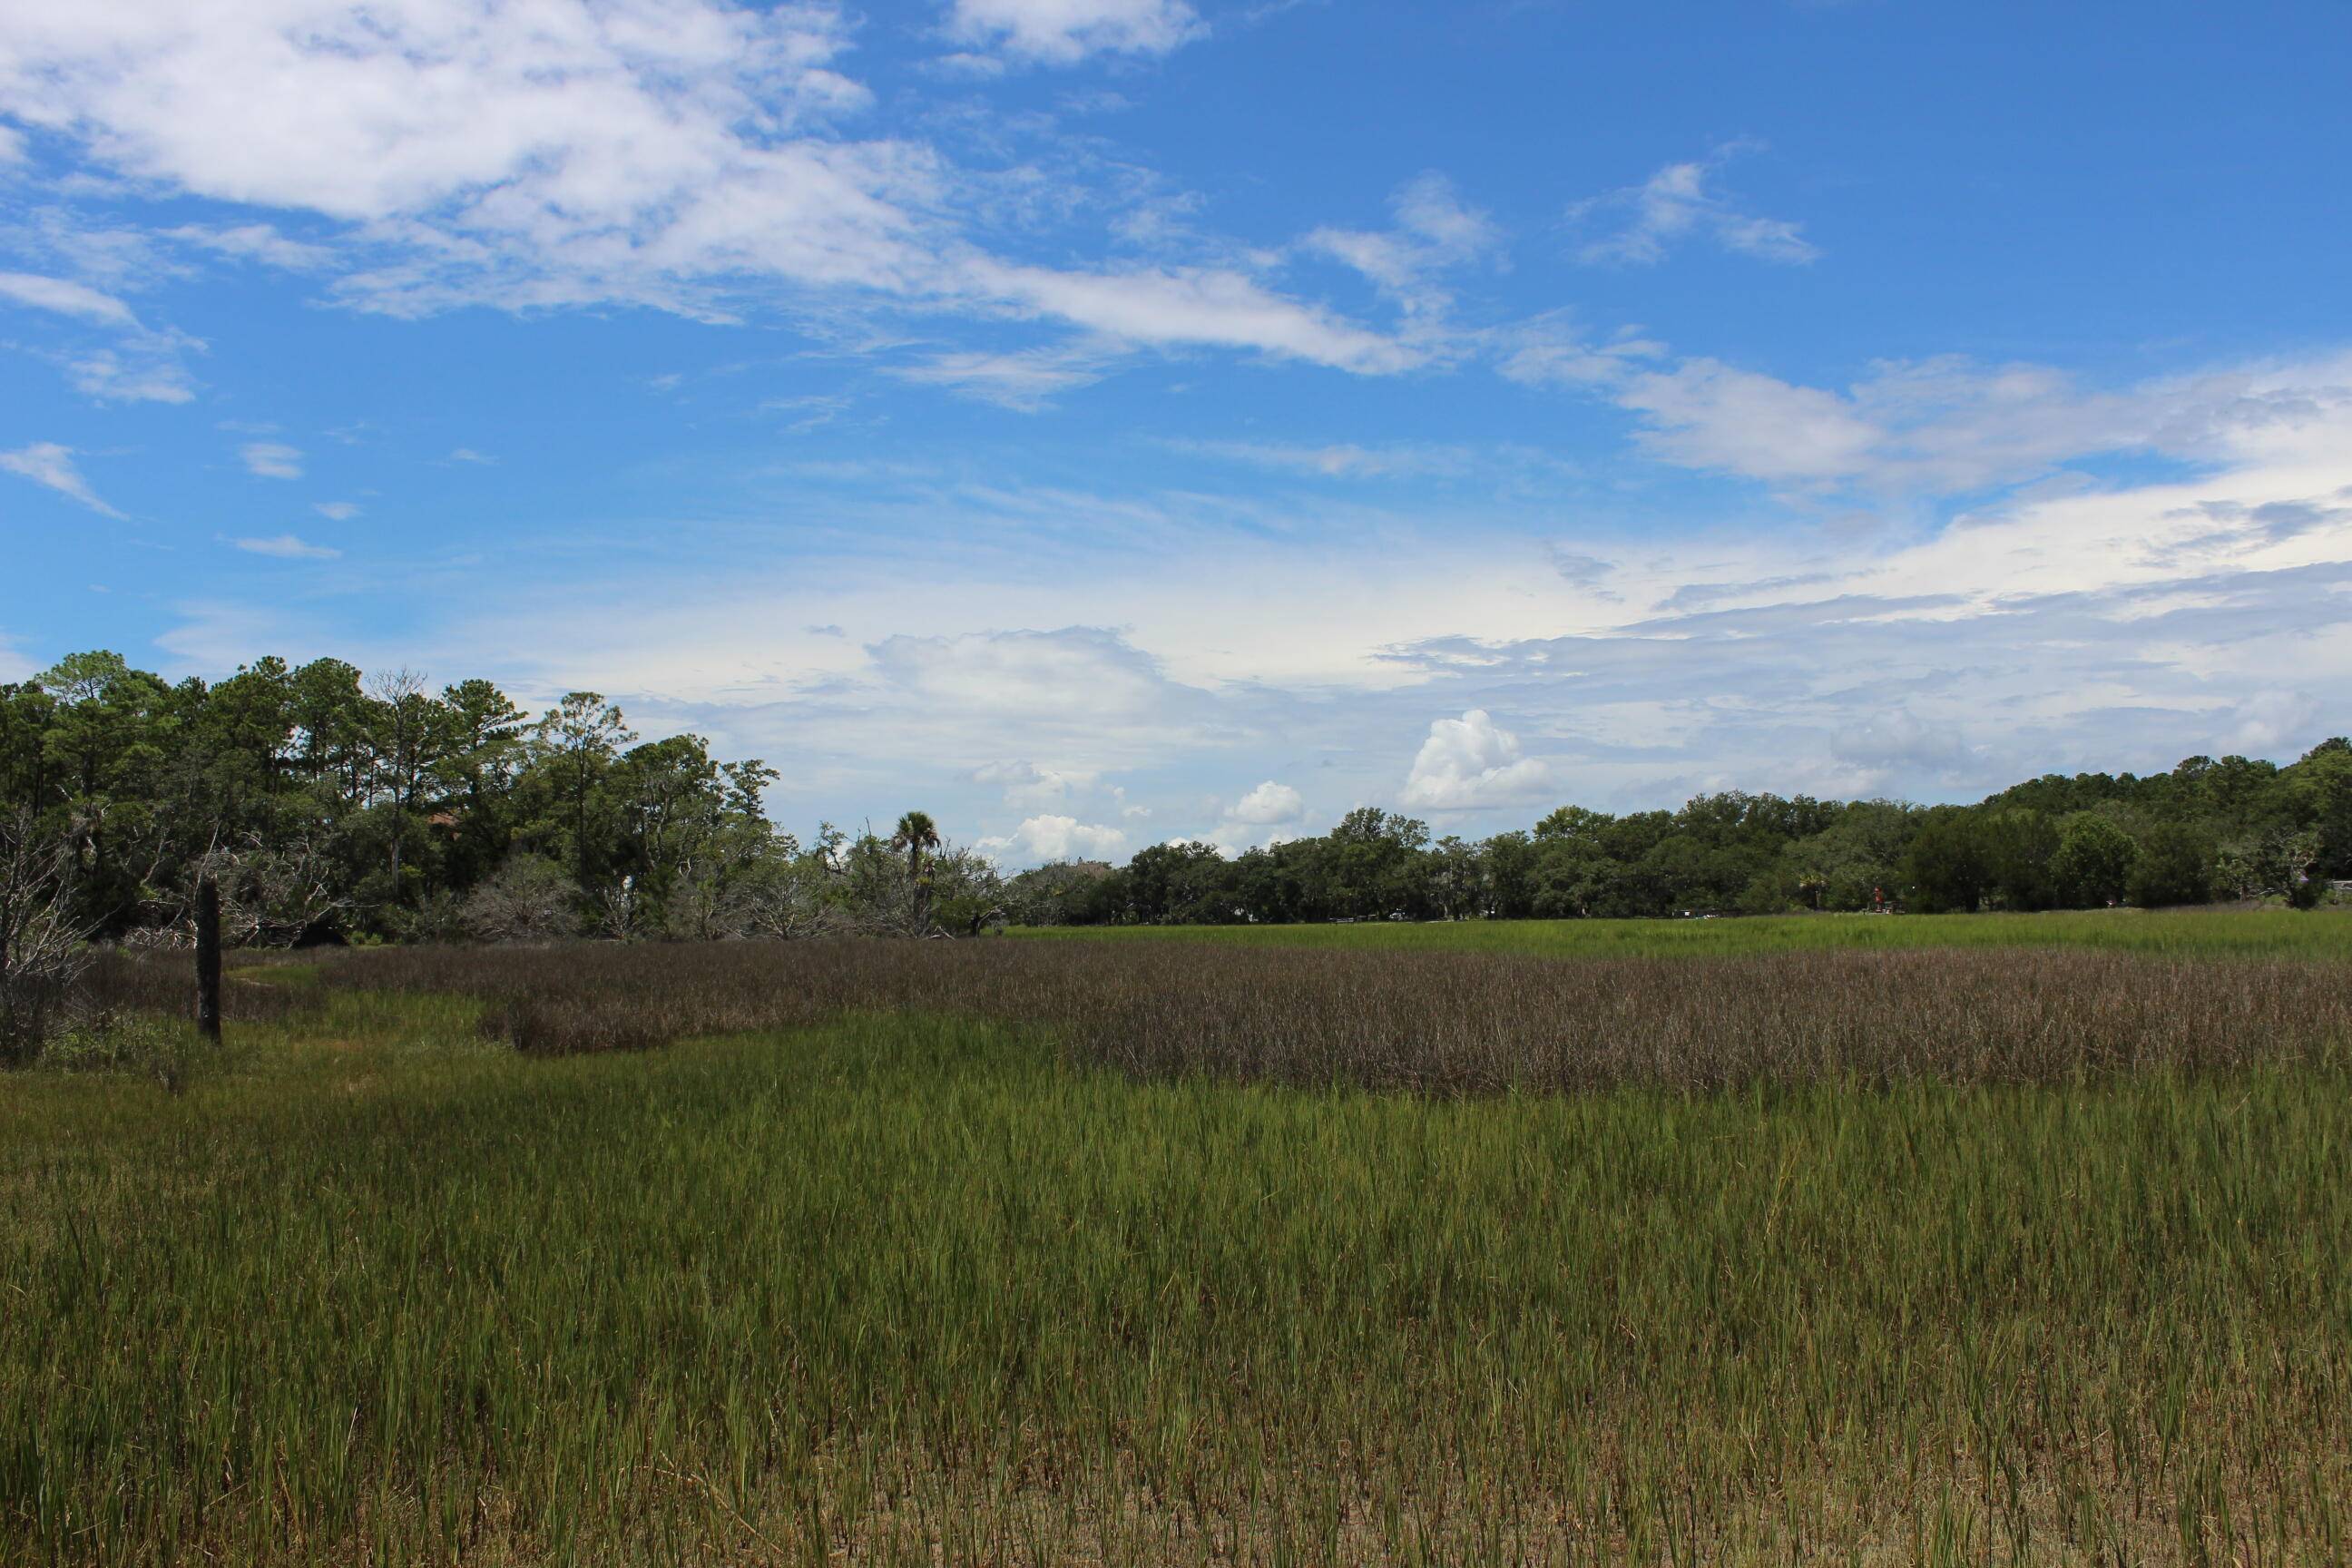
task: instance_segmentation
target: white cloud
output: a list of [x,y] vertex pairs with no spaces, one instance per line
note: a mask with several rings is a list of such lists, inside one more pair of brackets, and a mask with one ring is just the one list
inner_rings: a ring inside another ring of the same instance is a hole
[[[1066,268],[1015,264],[977,247],[956,217],[989,187],[919,142],[835,134],[872,97],[835,68],[851,29],[833,6],[792,1],[763,8],[688,0],[660,5],[544,0],[529,7],[466,0],[353,9],[341,0],[266,0],[194,8],[168,0],[121,0],[102,6],[20,7],[0,32],[0,97],[23,121],[78,139],[98,164],[149,186],[329,219],[336,231],[293,242],[266,226],[173,231],[185,243],[306,268],[333,250],[343,268],[329,296],[354,307],[411,316],[483,303],[520,310],[619,301],[723,321],[752,309],[813,316],[877,308],[1049,319],[1136,347],[1222,345],[1376,374],[1420,363],[1423,354],[1225,267]],[[1033,58],[1171,48],[1198,24],[1175,0],[971,0],[959,21]],[[1418,221],[1440,229],[1454,222],[1431,207]]]
[[355,503],[348,501],[331,501],[314,504],[313,510],[328,519],[337,521],[347,521],[360,515],[362,509]]
[[[147,329],[123,300],[81,282],[41,274],[0,271],[0,300],[59,315],[118,333],[115,347],[35,352],[62,366],[74,388],[100,402],[154,401],[183,404],[193,397],[193,380],[179,358],[184,351],[203,349],[202,342],[173,329]],[[47,236],[59,248],[80,253],[81,258],[102,271],[115,248],[137,249],[144,241],[132,234],[122,247],[114,247],[112,235]]]
[[1638,329],[1625,329],[1597,342],[1585,334],[1570,311],[1554,310],[1487,334],[1498,371],[1507,378],[1527,385],[1558,385],[1604,388],[1619,384],[1643,364],[1666,356],[1666,345],[1642,336]]
[[1399,802],[1407,808],[1443,811],[1477,809],[1531,800],[1551,787],[1550,765],[1541,759],[1524,757],[1517,736],[1497,727],[1486,710],[1473,708],[1457,720],[1443,719],[1433,721],[1410,771]]
[[1800,385],[1704,358],[1625,376],[1611,392],[1617,403],[1644,417],[1643,446],[1671,462],[1798,487],[1856,485],[1878,490],[1947,494],[2042,477],[2070,459],[2136,449],[2208,461],[2260,448],[2333,408],[2352,406],[2352,357],[2294,365],[2258,364],[2160,380],[2117,392],[2087,392],[2060,372],[2032,363],[1987,366],[1952,356],[1920,362],[1883,363],[1844,391]]
[[1300,245],[1307,253],[1327,256],[1353,268],[1399,303],[1409,315],[1434,318],[1451,304],[1451,296],[1433,280],[1444,271],[1486,258],[1499,250],[1502,235],[1486,214],[1465,204],[1449,180],[1433,171],[1404,184],[1391,199],[1396,228],[1382,233],[1323,226],[1311,232]]
[[1618,395],[1618,403],[1646,416],[1650,429],[1643,441],[1652,451],[1686,467],[1722,469],[1772,481],[1843,479],[1864,468],[1885,434],[1846,399],[1834,393],[1800,386],[1706,360],[1693,360],[1669,372],[1644,372],[1631,378]]
[[935,637],[896,636],[866,649],[874,671],[917,703],[966,716],[1052,711],[1076,727],[1148,715],[1162,706],[1170,687],[1154,664],[1113,633],[1073,626],[1057,632],[1020,631]]
[[97,496],[75,465],[73,449],[54,442],[43,442],[0,453],[0,468],[34,481],[108,517],[121,519],[124,515]]
[[946,387],[961,395],[1024,412],[1044,408],[1054,395],[1100,380],[1107,355],[1063,349],[1045,349],[1001,353],[955,353],[940,354],[919,364],[896,368],[889,374],[907,381]]
[[963,270],[971,287],[991,297],[1128,343],[1148,346],[1200,344],[1254,350],[1361,374],[1391,374],[1411,368],[1427,357],[1422,351],[1351,324],[1317,307],[1276,296],[1243,273],[1223,268],[1141,268],[1118,271],[1062,270],[974,259]]
[[1070,816],[1047,814],[1025,818],[1011,835],[980,838],[976,847],[994,857],[1035,863],[1076,858],[1117,858],[1128,844],[1127,833],[1112,826],[1086,824]]
[[1091,769],[1048,767],[1024,761],[993,763],[972,771],[971,782],[1002,787],[1003,803],[1016,807],[1032,808],[1054,804],[1092,788],[1100,774]]
[[100,325],[124,328],[136,328],[136,316],[121,300],[68,279],[18,272],[0,272],[0,298],[21,305],[61,314]]
[[1297,789],[1271,780],[1259,784],[1237,800],[1225,814],[1230,822],[1259,826],[1295,822],[1303,813],[1303,798]]
[[452,450],[445,460],[450,463],[480,466],[492,466],[496,464],[497,458],[469,447],[460,447]]
[[1206,31],[1194,10],[1181,0],[954,0],[949,28],[961,40],[1045,64],[1069,65],[1097,53],[1163,55]]
[[1479,455],[1465,447],[1411,445],[1369,447],[1349,442],[1315,445],[1269,442],[1172,440],[1165,444],[1176,450],[1270,468],[1338,479],[1399,478],[1431,475],[1456,475],[1473,469]]
[[290,560],[325,560],[339,558],[342,552],[333,548],[309,542],[291,533],[269,537],[237,538],[230,542],[239,550],[255,554]]
[[100,402],[158,402],[175,405],[190,402],[194,395],[194,378],[174,355],[143,347],[134,347],[127,353],[106,348],[61,358],[69,382],[79,391]]
[[241,447],[239,456],[249,473],[258,477],[289,480],[300,478],[302,452],[280,442],[252,442]]
[[333,262],[336,253],[329,247],[290,239],[268,224],[248,224],[230,226],[187,225],[164,231],[167,237],[217,254],[239,259],[253,260],[285,270],[308,271],[321,269]]
[[1648,265],[1662,261],[1676,243],[1690,238],[1708,239],[1722,248],[1780,263],[1802,264],[1817,259],[1820,250],[1803,237],[1799,224],[1749,214],[1709,188],[1709,182],[1726,162],[1753,144],[1734,142],[1719,148],[1706,159],[1666,165],[1642,184],[1576,204],[1568,214],[1573,223],[1609,214],[1626,214],[1625,226],[1614,234],[1586,243],[1578,253],[1586,261]]

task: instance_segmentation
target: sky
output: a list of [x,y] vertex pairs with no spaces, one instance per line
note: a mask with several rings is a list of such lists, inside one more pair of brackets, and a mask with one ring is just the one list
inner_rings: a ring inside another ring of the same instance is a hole
[[2047,771],[2163,769],[2195,752],[2288,758],[2352,724],[2352,5],[1954,0],[919,0],[864,6],[689,0],[0,0],[0,680],[100,646],[170,676],[217,678],[266,653],[497,681],[534,708],[576,688],[607,693],[647,736],[688,730],[779,768],[771,814],[799,830],[922,809],[1012,866],[1189,837],[1238,850],[1380,805],[1470,837],[1525,824],[1560,801],[1636,810],[1717,788],[1962,800]]

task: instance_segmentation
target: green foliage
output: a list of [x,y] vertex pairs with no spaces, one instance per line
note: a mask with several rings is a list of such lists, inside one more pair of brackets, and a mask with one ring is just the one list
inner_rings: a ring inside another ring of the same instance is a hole
[[104,1014],[79,1021],[48,1043],[37,1060],[42,1071],[70,1073],[104,1073],[149,1079],[176,1092],[185,1088],[193,1076],[214,1059],[219,1048],[204,1039],[186,1020],[150,1014]]
[[343,661],[261,659],[219,683],[169,686],[108,652],[71,656],[27,684],[0,687],[0,812],[26,817],[39,841],[62,846],[72,860],[70,917],[104,938],[184,929],[195,879],[209,874],[223,887],[225,931],[232,942],[260,947],[366,940],[546,942],[582,933],[698,940],[849,929],[926,932],[946,922],[967,934],[1002,918],[995,872],[949,846],[924,813],[909,813],[894,845],[833,835],[808,851],[769,822],[761,796],[779,773],[756,758],[721,763],[691,733],[641,742],[618,708],[597,692],[571,692],[534,721],[490,682],[467,679],[433,693],[407,671],[371,679]]
[[[0,688],[0,810],[22,810],[75,857],[73,916],[104,937],[184,924],[194,879],[207,869],[228,889],[227,930],[247,944],[460,935],[477,894],[483,933],[690,939],[847,930],[969,934],[1005,921],[1088,925],[1632,918],[1738,913],[2010,910],[2231,899],[2316,902],[2330,878],[2352,876],[2352,742],[2330,741],[2287,767],[2242,757],[2189,757],[2168,773],[2046,775],[1964,808],[1725,791],[1694,796],[1679,809],[1613,814],[1564,804],[1523,829],[1475,840],[1371,805],[1353,810],[1328,831],[1227,856],[1198,844],[1148,846],[1122,868],[1076,862],[1005,879],[947,843],[927,813],[906,813],[887,837],[824,832],[806,849],[767,819],[762,795],[779,773],[760,760],[720,761],[693,734],[645,742],[603,694],[572,691],[534,721],[489,682],[470,679],[433,692],[405,671],[369,679],[345,661],[260,659],[220,682],[168,684],[109,652],[77,653],[29,682]],[[531,883],[538,916],[518,921],[510,872],[524,858],[559,870],[569,894]]]
[[2063,901],[2070,907],[2097,907],[2122,902],[2141,856],[2138,845],[2130,836],[2105,817],[2087,811],[2068,820],[2050,862],[2050,874]]
[[2210,835],[2198,824],[2162,821],[2142,835],[2129,883],[2131,902],[2146,909],[2206,903],[2211,897],[2218,852]]

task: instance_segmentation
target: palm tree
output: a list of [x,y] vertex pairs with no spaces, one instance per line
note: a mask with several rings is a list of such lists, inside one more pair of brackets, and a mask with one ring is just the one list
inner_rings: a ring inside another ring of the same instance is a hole
[[929,931],[929,885],[923,869],[925,850],[939,848],[942,840],[931,818],[922,811],[911,811],[900,816],[891,843],[893,847],[907,851],[908,873],[916,902],[916,922],[919,931]]

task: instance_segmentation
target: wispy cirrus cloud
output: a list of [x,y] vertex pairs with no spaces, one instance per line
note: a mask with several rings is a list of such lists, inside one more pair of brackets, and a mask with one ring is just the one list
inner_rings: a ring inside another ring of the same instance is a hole
[[1047,406],[1056,395],[1097,383],[1106,374],[1111,353],[1072,345],[997,353],[979,352],[943,353],[913,363],[894,367],[888,374],[900,380],[943,388],[971,398],[1024,412],[1034,412]]
[[1571,225],[1591,228],[1614,218],[1616,228],[1580,245],[1576,253],[1583,261],[1645,266],[1661,262],[1680,244],[1695,240],[1768,261],[1802,265],[1819,258],[1820,249],[1803,237],[1801,224],[1750,213],[1720,191],[1718,174],[1729,161],[1758,144],[1736,141],[1718,147],[1706,158],[1664,165],[1642,184],[1573,204],[1567,216]]
[[302,455],[299,449],[279,442],[259,441],[246,444],[239,449],[239,457],[247,472],[257,477],[289,480],[302,478]]
[[1206,26],[1185,0],[952,0],[948,24],[950,36],[977,47],[994,50],[1024,62],[1068,66],[1097,54],[1160,56],[1206,34]]
[[333,264],[337,254],[331,247],[290,238],[268,223],[223,226],[184,225],[164,231],[165,237],[213,254],[295,272],[323,270]]
[[1410,318],[1437,319],[1453,303],[1452,294],[1438,281],[1445,272],[1495,257],[1502,246],[1501,231],[1486,213],[1468,205],[1446,176],[1429,171],[1402,185],[1391,199],[1395,226],[1388,231],[1318,227],[1300,243],[1301,250],[1339,261],[1357,271],[1384,294],[1395,300]]
[[1654,455],[1677,464],[1797,488],[1853,488],[1882,493],[1948,495],[2041,479],[2076,459],[2134,451],[2210,463],[2298,439],[2294,432],[2352,406],[2352,355],[2297,363],[2256,363],[2161,378],[2118,389],[2088,388],[2052,367],[2029,364],[1986,365],[1952,355],[1932,361],[1883,363],[1844,389],[1804,385],[1703,358],[1624,375],[1609,391],[1616,403],[1642,417],[1641,443]]
[[138,325],[135,314],[122,300],[73,280],[22,272],[0,272],[0,300],[104,326],[134,328]]
[[1032,809],[1061,802],[1092,789],[1100,776],[1097,769],[1039,764],[1025,761],[991,763],[972,771],[970,776],[972,783],[1001,788],[1005,805]]
[[0,452],[0,469],[28,479],[105,516],[121,520],[125,515],[99,497],[77,468],[74,449],[55,442],[38,442],[10,451]]
[[228,541],[237,549],[246,552],[281,560],[330,560],[339,558],[341,553],[340,550],[309,542],[290,533],[267,537],[241,537]]

